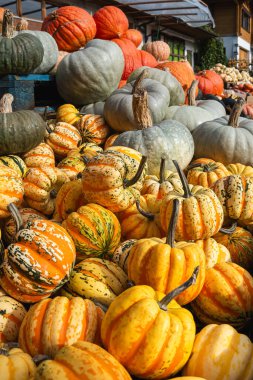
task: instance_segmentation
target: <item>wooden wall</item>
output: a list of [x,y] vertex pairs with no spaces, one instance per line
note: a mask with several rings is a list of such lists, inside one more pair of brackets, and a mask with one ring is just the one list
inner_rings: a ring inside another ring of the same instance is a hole
[[216,3],[210,5],[210,9],[216,24],[215,30],[219,35],[224,36],[228,36],[235,35],[237,30],[237,11],[236,4],[230,0],[226,1],[220,1]]
[[243,28],[241,24],[242,20],[242,13],[243,9],[249,13],[250,14],[251,12],[247,4],[244,1],[244,4],[238,5],[237,12],[238,12],[239,24],[239,35],[246,41],[250,43],[251,43],[252,22],[252,16],[251,14],[250,30],[248,31]]

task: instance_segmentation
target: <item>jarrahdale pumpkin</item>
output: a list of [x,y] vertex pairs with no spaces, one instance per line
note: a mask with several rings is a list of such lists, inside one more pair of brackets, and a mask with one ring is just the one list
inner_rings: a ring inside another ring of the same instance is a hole
[[100,340],[100,327],[104,312],[90,300],[85,300],[80,297],[74,297],[70,299],[63,296],[58,296],[53,299],[49,298],[41,301],[32,306],[28,312],[22,323],[19,334],[19,345],[23,350],[32,356],[43,354],[53,356],[65,345],[70,345],[80,341],[87,341],[94,342],[99,344]]
[[143,285],[131,287],[124,292],[113,301],[109,307],[102,321],[101,334],[103,344],[106,349],[110,353],[128,370],[131,375],[146,379],[164,379],[173,375],[180,371],[189,359],[193,346],[195,335],[195,324],[192,315],[188,310],[181,308],[173,298],[188,287],[193,284],[196,279],[198,268],[195,268],[193,275],[181,286],[173,291],[163,298],[162,293],[156,293],[151,287]]
[[131,377],[125,369],[115,358],[102,348],[95,344],[89,342],[79,341],[70,346],[67,345],[57,352],[53,359],[54,360],[47,360],[41,363],[38,367],[35,376],[35,380],[51,380],[52,378],[56,380],[69,379],[67,380],[94,379],[119,380],[131,380]]
[[173,202],[173,213],[168,230],[166,242],[157,238],[141,239],[136,242],[132,247],[129,252],[127,260],[127,271],[129,280],[138,285],[149,285],[155,290],[166,294],[186,281],[192,273],[195,267],[199,266],[199,273],[194,285],[187,287],[185,291],[180,293],[176,299],[180,305],[184,305],[190,302],[198,296],[203,286],[205,278],[205,255],[203,249],[193,243],[186,243],[184,242],[174,243],[175,227],[177,222],[179,207],[179,202],[176,198]]
[[210,324],[214,323],[218,324],[227,323],[237,328],[241,328],[249,324],[253,314],[253,279],[249,272],[235,263],[227,262],[220,262],[213,267],[206,270],[206,274],[204,284],[201,291],[198,296],[191,304],[191,307],[194,313],[201,322],[205,324]]
[[253,377],[253,344],[247,336],[236,331],[233,327],[228,324],[223,324],[219,325],[215,324],[210,324],[203,328],[196,336],[191,356],[183,371],[186,379],[198,379],[196,376],[200,376],[209,380],[251,380]]
[[111,256],[116,248],[119,244],[121,236],[121,229],[120,224],[116,216],[110,211],[99,205],[92,203],[80,207],[76,212],[72,212],[63,222],[62,225],[72,238],[77,250],[77,258],[79,261],[89,256],[102,257],[102,258]]
[[22,302],[29,303],[33,303],[49,296],[60,287],[69,279],[70,273],[74,265],[76,256],[76,252],[74,244],[71,238],[63,227],[49,220],[34,219],[28,222],[24,228],[22,228],[22,219],[15,205],[12,204],[8,207],[17,223],[17,233],[15,237],[15,241],[7,247],[1,268],[0,279],[0,284],[7,293],[14,298]]
[[120,294],[127,288],[127,276],[119,266],[111,261],[97,258],[88,258],[75,265],[70,277],[70,280],[62,290],[62,294],[70,298],[77,296],[90,299],[95,302],[99,302],[104,305],[108,305]]
[[228,170],[222,163],[216,162],[210,159],[209,162],[202,162],[202,158],[195,160],[187,167],[187,180],[189,184],[195,185],[199,185],[205,187],[209,187],[213,184],[219,179],[227,176],[230,174]]
[[7,344],[3,346],[5,347],[0,348],[0,371],[2,379],[19,380],[33,380],[35,375],[36,370],[36,366],[32,358],[29,354],[25,353],[19,348],[13,347],[15,348],[9,348]]
[[10,216],[10,213],[7,206],[11,203],[15,204],[17,207],[21,206],[23,199],[24,192],[24,188],[21,176],[13,169],[9,167],[0,165],[0,219]]
[[3,294],[0,298],[0,343],[7,342],[13,342],[17,341],[18,337],[19,330],[22,322],[26,314],[26,310],[22,304],[14,299]]
[[176,228],[175,237],[176,241],[184,241],[204,239],[211,237],[218,232],[222,225],[224,216],[222,206],[218,198],[213,190],[200,186],[194,186],[188,185],[187,181],[183,172],[175,160],[173,162],[177,168],[182,184],[184,191],[183,195],[176,192],[171,192],[170,194],[163,198],[160,210],[161,224],[164,231],[167,231],[171,219],[173,206],[173,199],[178,199],[180,205],[179,210],[179,214]]

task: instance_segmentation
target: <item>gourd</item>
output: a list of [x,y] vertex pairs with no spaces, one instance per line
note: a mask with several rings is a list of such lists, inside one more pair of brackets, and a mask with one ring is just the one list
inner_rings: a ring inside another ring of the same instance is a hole
[[231,262],[231,254],[226,245],[221,244],[215,240],[217,235],[215,235],[214,238],[210,238],[201,240],[196,240],[195,243],[199,245],[198,246],[202,248],[205,254],[206,260],[206,265],[205,263],[206,269],[208,269],[214,267],[217,263],[224,262]]
[[198,81],[194,80],[191,85],[188,91],[188,105],[176,106],[168,107],[166,114],[166,119],[172,119],[177,121],[181,123],[187,127],[191,132],[197,128],[201,124],[219,117],[222,117],[226,115],[226,111],[222,104],[214,100],[202,100],[196,102],[195,97],[196,89],[198,85]]
[[193,132],[193,137],[195,145],[195,158],[206,157],[222,163],[226,165],[239,162],[245,165],[253,165],[252,153],[253,145],[252,128],[253,124],[252,120],[239,117],[243,104],[243,100],[238,100],[234,107],[233,111],[229,117],[227,116],[203,123],[196,128]]
[[8,207],[10,203],[14,203],[17,207],[21,206],[23,200],[24,190],[22,179],[18,173],[14,169],[4,166],[0,166],[0,219],[10,216],[10,213]]
[[128,19],[122,10],[117,7],[113,6],[104,6],[97,11],[93,16],[96,24],[97,29],[96,34],[96,38],[100,38],[106,40],[110,40],[114,38],[122,38],[123,34],[127,32],[129,24]]
[[25,163],[19,156],[13,155],[9,155],[7,156],[0,156],[0,166],[5,166],[14,169],[20,176],[22,178],[24,177],[27,171],[27,168]]
[[230,164],[226,167],[229,172],[229,176],[231,174],[241,175],[247,177],[253,177],[253,168],[252,166],[248,166],[238,163],[234,164]]
[[[12,342],[17,341],[19,331],[22,321],[26,314],[26,310],[22,304],[14,299],[8,296],[0,296],[0,343],[7,342]],[[0,351],[1,354],[1,348]]]
[[42,31],[34,31],[28,30],[28,22],[22,18],[16,28],[18,35],[27,34],[35,36],[41,43],[43,47],[44,52],[42,61],[39,66],[34,69],[31,73],[43,74],[48,73],[55,65],[57,61],[58,57],[58,48],[55,40],[49,33]]
[[85,300],[80,297],[74,297],[70,300],[66,297],[58,296],[53,299],[48,298],[37,303],[30,308],[22,323],[19,334],[19,345],[24,351],[32,356],[41,354],[53,356],[64,346],[73,344],[79,341],[87,341],[99,343],[101,322],[104,312],[90,300]]
[[82,137],[82,141],[83,143],[87,142],[91,142],[95,143],[99,145],[103,145],[110,133],[110,129],[106,123],[105,122],[104,118],[99,115],[88,114],[83,116],[75,123],[76,128],[78,129]]
[[205,239],[211,237],[218,232],[222,225],[224,217],[222,206],[218,198],[213,190],[199,186],[189,186],[183,172],[176,161],[174,159],[173,162],[176,167],[181,180],[184,191],[183,195],[176,192],[171,192],[170,194],[163,198],[160,210],[160,217],[162,228],[166,231],[168,230],[168,226],[172,217],[172,207],[174,199],[178,199],[180,206],[179,214],[175,234],[176,241]]
[[85,166],[85,160],[81,157],[76,156],[72,155],[74,156],[68,156],[66,157],[58,163],[57,167],[66,173],[70,181],[77,179],[80,174],[84,170]]
[[13,15],[10,10],[6,9],[4,13],[2,31],[2,35],[0,38],[0,76],[5,75],[13,74],[18,75],[23,75],[31,73],[35,69],[40,65],[43,59],[44,51],[42,43],[40,42],[38,38],[31,34],[26,33],[18,35],[13,37]]
[[82,115],[74,105],[70,104],[64,104],[57,108],[56,118],[58,123],[59,122],[64,122],[73,125],[80,119]]
[[169,159],[173,158],[177,159],[181,166],[184,168],[189,164],[193,156],[194,148],[192,136],[188,129],[180,123],[172,120],[167,120],[163,121],[157,125],[153,126],[152,118],[148,108],[147,99],[147,93],[141,86],[142,77],[145,76],[145,70],[135,83],[135,88],[133,100],[133,113],[138,130],[136,131],[128,131],[123,133],[114,141],[113,145],[120,145],[132,148],[137,150],[148,157],[147,163],[148,165],[148,174],[158,176],[159,174],[161,158],[165,158],[167,164],[165,169],[170,170],[175,170],[174,167]]
[[192,315],[188,310],[181,308],[173,298],[190,286],[195,282],[197,274],[197,267],[192,276],[181,286],[162,298],[163,295],[156,293],[150,286],[135,286],[127,290],[117,297],[111,304],[102,321],[101,332],[102,341],[105,348],[128,370],[130,374],[140,378],[147,378],[158,379],[170,377],[180,371],[188,360],[193,346],[195,335],[195,324]]
[[41,143],[35,147],[24,154],[23,157],[25,163],[28,168],[33,167],[40,167],[44,166],[55,167],[55,158],[53,149],[47,144],[45,143]]
[[201,159],[202,158],[195,160],[188,166],[187,171],[187,180],[189,184],[195,185],[199,185],[205,187],[211,187],[211,185],[215,183],[218,179],[223,178],[229,175],[229,171],[222,163],[211,160]]
[[74,243],[64,228],[51,221],[45,220],[35,219],[27,223],[25,227],[22,226],[22,220],[17,208],[12,204],[8,207],[17,223],[17,233],[15,237],[15,242],[9,245],[5,252],[2,265],[0,279],[0,284],[7,293],[14,298],[22,302],[29,303],[37,302],[47,297],[63,285],[68,279],[75,262],[76,254]]
[[7,154],[20,154],[25,153],[35,147],[42,142],[46,131],[46,124],[40,115],[34,111],[26,110],[12,112],[11,104],[13,100],[13,96],[6,93],[0,101],[0,151],[2,155]]
[[57,69],[56,78],[57,87],[59,93],[65,101],[75,105],[85,105],[105,100],[117,87],[122,75],[124,67],[124,60],[122,51],[116,44],[110,41],[96,39],[89,42],[83,49],[68,55],[62,60]]
[[85,46],[87,42],[91,40],[95,37],[96,31],[96,26],[92,16],[85,10],[79,7],[71,6],[64,6],[66,7],[61,7],[49,14],[44,20],[42,24],[42,31],[45,31],[52,35],[56,41],[59,49],[64,51],[73,52]]
[[135,239],[128,239],[130,240],[126,240],[120,244],[114,252],[112,257],[112,261],[123,269],[125,273],[127,273],[128,261],[129,254],[132,247],[135,244],[137,240]]
[[135,29],[129,29],[121,36],[124,38],[126,38],[133,42],[137,48],[138,48],[140,44],[141,44],[143,40],[143,36],[141,32],[139,30]]
[[174,244],[175,230],[178,216],[179,206],[179,202],[176,198],[173,203],[173,212],[170,224],[168,229],[166,241],[154,237],[147,239],[147,238],[138,240],[131,248],[127,259],[127,271],[129,280],[138,285],[149,285],[156,291],[167,294],[177,287],[183,284],[189,278],[195,267],[199,267],[198,277],[194,285],[190,286],[175,299],[181,305],[187,304],[197,297],[203,286],[205,278],[205,255],[203,250],[197,245],[191,242],[189,243],[181,242]]
[[31,356],[26,353],[24,353],[21,349],[17,348],[10,348],[6,345],[0,349],[0,372],[3,379],[18,380],[30,380],[34,379],[35,374],[36,370],[36,366]]
[[147,42],[147,43],[143,45],[142,49],[148,52],[154,56],[158,61],[164,61],[169,59],[170,53],[170,48],[169,46],[166,42],[162,41],[153,41],[151,42]]

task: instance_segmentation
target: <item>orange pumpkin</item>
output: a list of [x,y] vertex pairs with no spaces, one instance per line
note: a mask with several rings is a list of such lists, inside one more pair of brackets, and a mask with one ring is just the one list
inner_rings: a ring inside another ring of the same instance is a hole
[[82,116],[75,124],[81,135],[83,143],[88,142],[92,142],[101,145],[105,142],[110,133],[110,129],[102,116],[98,115],[87,114],[87,115]]
[[25,163],[28,168],[31,167],[40,167],[44,166],[55,167],[55,158],[53,149],[47,144],[45,143],[41,143],[36,147],[24,154],[23,158]]
[[107,40],[110,40],[114,38],[121,38],[128,29],[129,25],[128,20],[126,16],[122,10],[117,7],[113,6],[104,6],[95,13],[93,17],[95,21],[97,29],[96,38]]
[[57,112],[56,116],[57,122],[64,122],[73,125],[82,117],[78,110],[74,105],[70,104],[64,104],[57,108]]
[[13,203],[18,207],[20,206],[23,200],[24,191],[24,187],[22,181],[22,179],[18,173],[13,169],[6,166],[0,166],[0,219],[10,216],[10,212],[8,210],[8,204]]
[[224,90],[224,84],[223,80],[219,74],[212,70],[206,70],[199,72],[196,76],[196,78],[199,82],[198,86],[200,90],[201,90],[203,94],[212,94],[217,96],[221,96],[223,94]]
[[135,29],[128,29],[125,34],[122,35],[123,38],[126,38],[133,42],[136,47],[140,47],[139,46],[143,40],[143,36],[141,32],[139,30]]
[[216,162],[211,161],[207,163],[202,163],[200,158],[199,160],[194,161],[188,166],[187,171],[187,180],[189,184],[195,185],[199,185],[205,187],[209,187],[219,179],[225,177],[229,175],[229,171],[227,169],[222,163]]
[[104,146],[104,150],[108,149],[108,148],[112,147],[112,146],[114,142],[117,138],[120,135],[118,134],[114,134],[112,135],[106,139]]

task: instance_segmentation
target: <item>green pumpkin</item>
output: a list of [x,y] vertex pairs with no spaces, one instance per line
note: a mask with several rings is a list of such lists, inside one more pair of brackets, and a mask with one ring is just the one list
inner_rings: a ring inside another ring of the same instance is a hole
[[44,51],[43,47],[40,41],[33,35],[25,33],[16,36],[12,38],[13,34],[13,17],[12,13],[7,9],[4,14],[2,31],[2,35],[0,38],[0,75],[6,75],[10,74],[23,75],[31,73],[35,69],[40,65],[43,59]]

